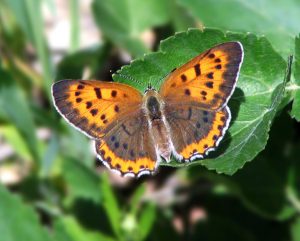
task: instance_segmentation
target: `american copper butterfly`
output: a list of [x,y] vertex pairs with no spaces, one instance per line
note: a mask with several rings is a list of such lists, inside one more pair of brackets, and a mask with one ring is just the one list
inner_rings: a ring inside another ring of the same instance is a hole
[[125,176],[139,176],[153,173],[163,159],[168,162],[172,154],[179,161],[192,161],[198,158],[202,158],[210,151],[216,148],[227,130],[231,117],[230,110],[227,103],[235,88],[243,58],[243,48],[240,42],[228,42],[216,46],[200,54],[182,66],[176,69],[167,76],[159,91],[148,87],[143,94],[129,85],[113,82],[81,80],[62,80],[53,84],[52,89],[54,104],[58,112],[73,126],[94,140],[97,154],[100,160],[109,168]]

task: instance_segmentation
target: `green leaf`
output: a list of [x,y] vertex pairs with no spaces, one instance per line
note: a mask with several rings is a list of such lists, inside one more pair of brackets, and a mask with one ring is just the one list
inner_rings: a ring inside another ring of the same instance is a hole
[[294,222],[291,227],[291,232],[292,240],[295,241],[300,241],[300,218],[297,218]]
[[[232,174],[242,167],[247,162],[251,161],[265,146],[267,142],[269,129],[276,112],[277,106],[281,103],[284,87],[282,83],[285,76],[286,64],[279,54],[274,51],[267,39],[263,37],[259,38],[252,34],[224,33],[218,30],[210,29],[203,31],[194,29],[180,33],[163,41],[161,44],[159,52],[147,55],[144,58],[133,61],[130,66],[125,66],[119,71],[120,75],[114,75],[114,80],[132,85],[142,92],[147,88],[147,84],[150,82],[154,88],[158,89],[163,81],[164,77],[175,68],[182,65],[195,56],[217,44],[228,41],[239,41],[244,45],[245,56],[236,90],[229,104],[233,118],[232,119],[230,129],[216,152],[212,153],[211,158],[200,161],[194,161],[193,164],[201,164],[220,173]],[[122,76],[130,76],[135,82],[122,78]],[[173,161],[170,165],[180,165]]]
[[41,176],[45,177],[49,175],[50,172],[52,167],[53,167],[54,161],[58,153],[59,145],[57,136],[54,133],[51,137],[47,146],[47,148],[43,156],[41,166],[40,173],[41,171]]
[[131,208],[130,206],[130,213],[133,215],[135,215],[139,207],[140,202],[142,197],[145,192],[145,187],[144,185],[140,185],[135,191],[131,199],[130,204]]
[[32,156],[28,147],[26,141],[20,134],[20,133],[16,127],[11,125],[7,125],[5,126],[1,126],[0,129],[0,134],[3,135],[3,136],[7,143],[8,143],[12,146],[14,151],[25,160],[29,160],[32,159]]
[[[228,144],[228,147],[225,153],[220,155],[212,161],[211,159],[206,159],[201,163],[209,169],[215,169],[218,173],[233,174],[247,162],[252,160],[258,153],[264,149],[268,139],[268,133],[271,127],[272,121],[276,114],[276,112],[284,96],[284,91],[286,82],[285,82],[277,87],[271,97],[271,103],[268,105],[263,104],[262,98],[258,97],[257,99],[259,102],[256,107],[252,106],[247,110],[246,117],[252,110],[257,111],[255,115],[252,116],[253,120],[236,120],[232,126],[230,133],[232,141],[227,137],[223,142],[223,144]],[[239,112],[243,112],[241,108]],[[261,108],[260,111],[256,108]]]
[[62,118],[60,121],[64,127],[65,127],[68,132],[66,133],[69,135],[62,136],[60,132],[61,140],[61,153],[65,156],[71,157],[78,160],[82,160],[82,164],[83,164],[88,167],[94,167],[95,162],[95,158],[93,152],[89,151],[86,151],[91,149],[91,140],[87,138],[87,137],[67,123]]
[[245,167],[244,169],[234,175],[231,179],[234,183],[246,206],[260,215],[264,217],[280,220],[286,220],[295,214],[295,209],[289,204],[287,194],[287,188],[289,184],[289,172],[293,158],[292,153],[290,153],[292,135],[293,137],[292,121],[286,113],[282,113],[280,117],[276,119],[270,135],[270,140],[264,151],[258,155],[256,159]]
[[71,52],[72,52],[76,51],[79,47],[80,43],[80,27],[79,23],[80,17],[80,13],[79,0],[71,0],[70,3],[71,22],[71,35],[70,40],[71,40],[70,44],[70,48]]
[[101,185],[100,185],[103,197],[103,199],[102,204],[106,212],[108,218],[110,222],[112,228],[114,232],[117,237],[120,237],[121,223],[121,215],[120,208],[117,202],[117,200],[114,194],[110,183],[107,174],[103,174],[101,181]]
[[68,190],[70,194],[69,198],[77,198],[90,199],[99,204],[101,200],[101,194],[99,191],[99,186],[100,180],[97,174],[93,170],[88,168],[76,159],[72,158],[65,158],[62,164],[63,166],[62,171],[64,176],[66,180]]
[[142,210],[138,224],[139,240],[143,240],[146,239],[152,228],[155,221],[156,215],[156,209],[155,205],[151,204],[147,204]]
[[1,78],[0,85],[0,107],[8,120],[9,120],[11,124],[15,125],[19,132],[26,142],[26,144],[32,156],[36,162],[36,164],[40,164],[40,160],[38,148],[38,144],[35,132],[35,127],[31,111],[27,103],[27,101],[23,93],[9,73],[4,70],[0,66],[0,74]]
[[180,4],[189,9],[193,16],[199,19],[206,27],[215,27],[228,30],[251,32],[258,34],[265,34],[277,50],[278,50],[285,56],[293,52],[293,37],[300,32],[300,28],[299,24],[300,18],[300,13],[299,2],[292,0],[278,0],[275,2],[271,0],[256,0],[252,1],[236,0],[229,0],[225,1],[211,0],[204,1],[192,0],[179,0]]
[[44,86],[45,93],[46,93],[50,96],[50,89],[52,81],[54,74],[53,66],[52,65],[47,47],[47,44],[45,40],[43,31],[44,31],[42,14],[41,7],[41,0],[34,1],[30,0],[7,0],[6,3],[11,9],[15,16],[18,23],[24,32],[31,43],[36,49],[37,54],[42,65],[43,71],[45,77]]
[[150,29],[151,27],[163,25],[169,20],[168,1],[164,0],[153,0],[149,1],[131,0],[112,0],[110,1],[94,0],[93,5],[93,11],[95,20],[103,33],[108,39],[116,45],[127,50],[132,54],[136,56],[141,55],[149,51],[140,39],[140,35],[146,30]]
[[295,91],[291,115],[293,117],[298,121],[300,121],[300,36],[299,36],[295,38],[295,57],[294,68],[293,70],[295,82],[291,86],[292,90],[294,90]]
[[42,241],[40,240],[48,241],[52,240],[49,235],[49,234],[39,223],[37,215],[32,208],[26,205],[21,201],[19,197],[10,193],[1,185],[0,186],[0,222],[0,226],[1,240],[10,241],[28,240],[33,241]]
[[290,188],[290,170],[292,166],[294,156],[291,150],[291,141],[293,134],[293,123],[287,112],[284,111],[275,121],[270,134],[270,140],[267,145],[265,150],[258,155],[252,162],[248,164],[240,171],[231,177],[217,174],[196,168],[189,169],[191,177],[203,177],[208,179],[218,185],[225,186],[228,193],[231,193],[238,197],[247,208],[261,217],[280,221],[288,219],[295,214],[295,208],[290,204],[290,200],[287,193],[288,188]]
[[185,31],[190,28],[197,27],[197,24],[195,18],[193,18],[186,9],[186,8],[179,6],[176,1],[170,0],[173,2],[172,9],[171,17],[172,19],[173,27],[176,32]]
[[65,216],[55,221],[55,235],[56,239],[68,241],[97,241],[101,240],[106,241],[114,241],[114,239],[106,235],[99,232],[91,231],[88,230],[83,227],[71,216]]
[[56,78],[57,80],[66,79],[77,79],[82,78],[84,70],[88,67],[91,71],[91,76],[95,76],[95,75],[103,66],[105,59],[108,58],[108,54],[111,47],[107,44],[92,46],[90,47],[65,56],[59,63]]

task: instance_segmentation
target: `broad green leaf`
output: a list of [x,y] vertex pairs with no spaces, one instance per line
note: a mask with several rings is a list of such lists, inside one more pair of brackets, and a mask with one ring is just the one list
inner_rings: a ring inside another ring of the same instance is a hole
[[164,0],[153,0],[149,1],[131,0],[112,0],[110,1],[94,0],[93,5],[93,11],[95,20],[103,33],[108,39],[116,45],[125,49],[135,56],[144,54],[144,53],[149,51],[140,39],[140,35],[146,30],[150,29],[151,27],[163,25],[169,20],[168,1]]
[[300,20],[300,4],[298,1],[290,0],[279,0],[275,1],[269,0],[255,0],[251,1],[237,0],[228,0],[224,1],[212,0],[203,1],[193,0],[179,0],[180,4],[189,9],[193,16],[199,19],[206,27],[216,27],[222,29],[237,31],[252,32],[258,34],[265,34],[277,50],[279,50],[285,57],[293,52],[294,44],[293,39],[300,31],[300,25],[298,24]]
[[155,221],[156,215],[156,209],[155,205],[154,205],[150,203],[150,204],[145,205],[141,212],[141,214],[138,222],[138,226],[139,240],[145,240],[151,231],[152,228]]
[[291,114],[291,116],[295,118],[298,121],[300,121],[300,36],[299,36],[295,38],[295,56],[294,69],[293,67],[294,73],[294,77],[295,81],[291,87],[295,92]]
[[[275,52],[266,38],[262,37],[259,38],[252,34],[224,33],[218,30],[210,29],[203,31],[194,29],[180,33],[163,41],[161,44],[159,52],[146,55],[144,58],[135,60],[128,66],[123,67],[119,72],[122,75],[114,75],[114,80],[132,85],[142,92],[146,89],[149,82],[158,90],[165,76],[175,68],[182,65],[192,58],[198,55],[202,52],[220,43],[228,41],[240,41],[244,47],[245,56],[236,90],[229,104],[233,116],[230,128],[227,134],[224,138],[217,152],[211,153],[210,158],[202,161],[194,161],[193,164],[201,164],[220,173],[232,174],[242,167],[245,163],[250,161],[265,147],[268,137],[269,128],[276,111],[277,107],[281,102],[284,88],[283,81],[285,76],[286,66],[286,62]],[[130,81],[129,78],[122,78],[122,76],[129,76],[136,81]],[[180,165],[173,161],[171,165]]]
[[120,236],[121,224],[121,211],[119,205],[118,205],[116,197],[113,191],[107,175],[108,174],[104,174],[101,179],[100,189],[102,193],[103,197],[102,204],[105,210],[111,226],[116,236],[118,237]]
[[59,218],[55,223],[55,235],[56,239],[67,241],[97,241],[101,240],[106,241],[114,241],[114,239],[113,238],[99,232],[87,230],[77,222],[78,221],[71,216],[66,216]]
[[31,154],[35,161],[39,166],[40,160],[38,148],[37,146],[38,144],[35,131],[35,126],[32,115],[31,111],[27,103],[27,101],[22,91],[17,85],[15,81],[8,72],[7,72],[0,67],[0,74],[1,78],[0,85],[0,107],[8,120],[9,120],[11,124],[15,125],[19,132],[26,142],[28,148]]
[[75,198],[90,199],[95,202],[99,203],[101,199],[101,194],[99,191],[99,186],[100,180],[97,174],[93,170],[88,168],[76,159],[72,158],[64,158],[62,161],[62,174],[66,181],[67,187],[70,194],[69,198]]
[[0,184],[0,221],[0,226],[1,240],[6,241],[17,241],[21,240],[40,241],[48,241],[52,240],[48,232],[43,228],[39,222],[37,215],[32,208],[26,205],[21,201],[19,197],[10,193]]

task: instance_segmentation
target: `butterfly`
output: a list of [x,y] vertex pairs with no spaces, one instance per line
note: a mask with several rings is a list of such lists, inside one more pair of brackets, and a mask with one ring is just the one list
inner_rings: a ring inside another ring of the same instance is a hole
[[202,53],[169,74],[158,91],[149,86],[143,94],[129,85],[113,82],[82,80],[62,80],[53,84],[52,89],[53,100],[56,108],[66,121],[89,137],[95,140],[95,148],[98,158],[110,169],[124,176],[138,177],[142,175],[154,173],[162,160],[169,162],[172,156],[182,162],[190,162],[198,158],[202,158],[217,147],[228,128],[231,118],[231,114],[227,103],[234,91],[243,59],[243,45],[239,42],[227,42],[218,45]]

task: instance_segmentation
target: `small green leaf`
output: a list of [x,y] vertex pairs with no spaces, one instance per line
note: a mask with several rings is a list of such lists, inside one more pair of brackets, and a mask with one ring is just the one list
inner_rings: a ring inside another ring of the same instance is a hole
[[95,158],[93,152],[91,151],[86,151],[91,149],[91,140],[87,138],[87,137],[67,123],[62,119],[61,118],[61,122],[63,126],[67,129],[69,135],[63,136],[61,134],[61,153],[65,156],[71,157],[78,160],[82,160],[82,164],[83,164],[88,167],[94,167],[95,162]]
[[156,209],[155,205],[151,204],[147,204],[142,210],[138,224],[139,240],[143,240],[146,239],[152,228],[155,221],[156,215]]
[[44,37],[44,31],[42,14],[41,7],[41,0],[34,1],[30,0],[26,0],[22,1],[18,0],[10,0],[6,2],[11,9],[15,16],[17,21],[21,28],[24,32],[34,48],[35,48],[40,61],[42,65],[43,71],[45,77],[44,83],[44,87],[45,93],[49,95],[50,99],[50,88],[54,74],[52,63],[51,63],[46,41]]
[[46,177],[44,176],[48,176],[53,166],[54,161],[56,156],[57,156],[59,147],[59,143],[58,140],[57,135],[53,134],[50,139],[45,152],[42,159],[40,173],[41,171],[41,176]]
[[130,213],[133,215],[135,215],[139,207],[140,202],[143,195],[145,191],[145,187],[142,183],[135,191],[131,199],[130,204],[131,208]]
[[127,50],[135,56],[143,54],[148,51],[147,47],[140,41],[140,36],[142,32],[155,26],[159,26],[166,23],[170,19],[168,8],[168,1],[164,0],[153,0],[149,1],[131,0],[114,0],[108,1],[98,0],[94,0],[93,5],[93,11],[95,20],[107,38],[115,44]]
[[121,224],[121,215],[120,208],[117,202],[117,200],[114,194],[110,183],[109,182],[107,174],[103,174],[101,181],[101,185],[100,185],[103,198],[102,204],[106,212],[108,218],[110,222],[112,228],[116,236],[118,237],[120,236]]
[[93,77],[99,69],[103,66],[105,59],[106,59],[110,49],[110,47],[107,43],[99,46],[93,46],[76,52],[71,54],[64,57],[58,65],[58,68],[56,78],[57,80],[66,79],[78,79],[83,77],[83,71],[87,68],[89,68]]
[[12,146],[14,151],[25,160],[29,160],[32,159],[32,156],[28,147],[26,141],[22,136],[16,127],[11,125],[7,125],[5,126],[1,126],[0,128],[0,132],[3,136],[7,143],[8,143]]
[[295,82],[291,85],[293,91],[295,91],[291,115],[293,117],[298,121],[300,121],[300,36],[299,36],[295,38],[295,57],[294,68],[293,70]]
[[71,22],[71,35],[70,40],[71,40],[70,44],[70,48],[71,52],[72,52],[76,51],[79,47],[80,43],[80,23],[79,25],[80,17],[80,11],[79,0],[71,0],[70,3]]
[[[218,44],[229,41],[240,41],[244,47],[245,56],[240,75],[235,92],[229,104],[233,118],[232,119],[230,129],[216,152],[212,153],[216,157],[203,160],[204,161],[194,161],[193,164],[201,164],[220,173],[232,174],[242,167],[247,162],[251,161],[265,146],[267,142],[270,125],[275,115],[277,108],[281,101],[285,85],[282,84],[285,76],[286,67],[286,63],[279,54],[274,51],[267,39],[263,37],[259,38],[252,34],[224,33],[218,30],[207,29],[203,32],[197,29],[193,29],[186,32],[180,33],[163,41],[161,44],[159,52],[147,55],[144,58],[133,61],[129,66],[125,66],[119,71],[120,75],[114,75],[114,80],[132,85],[142,92],[146,89],[149,82],[158,90],[165,77],[173,69],[182,65],[192,58],[198,55],[202,52]],[[121,77],[123,76],[130,76],[135,82]],[[179,163],[173,162],[169,165],[175,166]]]
[[114,241],[114,239],[102,233],[88,230],[81,226],[74,217],[70,216],[65,216],[57,219],[54,226],[55,228],[55,238],[60,240],[69,241],[97,241],[101,240],[106,241]]
[[33,241],[48,241],[52,240],[49,234],[41,225],[38,220],[38,216],[37,215],[32,208],[26,205],[21,201],[19,197],[10,193],[1,185],[0,186],[0,222],[0,226],[1,240],[10,241],[28,240]]
[[[292,0],[279,0],[275,2],[271,0],[255,0],[251,1],[237,0],[229,0],[225,1],[211,0],[204,1],[192,0],[178,0],[182,5],[189,9],[193,16],[197,18],[207,27],[215,27],[226,30],[252,32],[258,34],[265,34],[270,41],[274,46],[278,50],[285,56],[293,52],[293,36],[297,35],[300,31],[300,13],[299,2]],[[232,11],[234,8],[234,15]],[[286,15],[288,12],[288,18]]]
[[291,227],[291,232],[292,240],[295,241],[300,241],[300,218],[298,217],[294,222]]
[[100,180],[97,174],[93,170],[88,168],[76,159],[72,158],[65,158],[62,164],[63,166],[62,171],[64,176],[66,180],[68,190],[72,198],[85,198],[93,200],[95,202],[100,203],[101,198],[101,194],[99,191],[99,186]]
[[7,72],[0,67],[0,74],[1,78],[0,85],[0,107],[5,115],[5,117],[9,120],[11,124],[15,125],[18,130],[25,141],[36,164],[40,165],[40,160],[38,148],[37,146],[38,144],[36,136],[35,127],[32,114],[25,97],[23,92],[17,85],[15,81],[8,72]]

